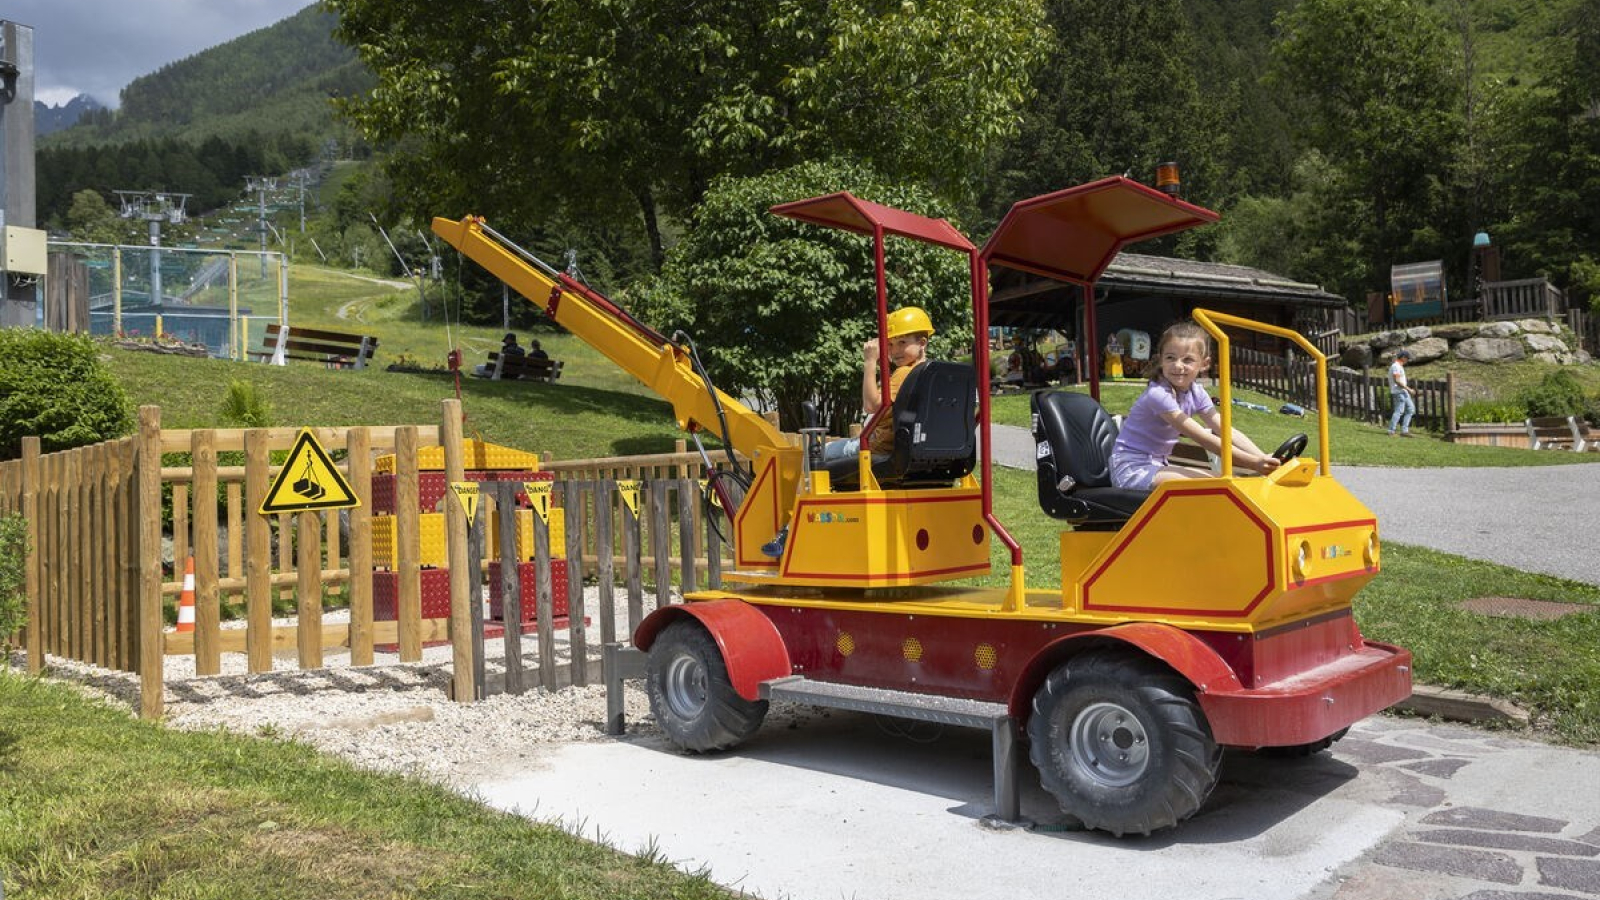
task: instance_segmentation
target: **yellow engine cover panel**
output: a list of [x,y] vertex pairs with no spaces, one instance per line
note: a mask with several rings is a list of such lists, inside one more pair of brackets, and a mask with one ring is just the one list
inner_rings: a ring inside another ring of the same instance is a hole
[[989,531],[982,518],[981,495],[975,487],[937,490],[901,491],[872,491],[806,496],[799,500],[778,579],[787,584],[874,587],[910,586],[981,575],[989,571]]
[[1271,522],[1220,479],[1197,482],[1161,484],[1096,562],[1088,568],[1081,591],[1083,612],[1154,617],[1193,617],[1228,620],[1243,619],[1271,595],[1277,583],[1282,563]]

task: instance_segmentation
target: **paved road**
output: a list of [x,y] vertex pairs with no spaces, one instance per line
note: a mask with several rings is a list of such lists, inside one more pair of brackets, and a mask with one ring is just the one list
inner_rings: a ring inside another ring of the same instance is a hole
[[[1593,464],[1548,467],[1411,469],[1335,466],[1332,474],[1376,514],[1383,538],[1512,566],[1519,569],[1600,585],[1600,540],[1595,523],[1600,520],[1600,460]],[[998,464],[1033,470],[1034,443],[1025,428],[995,425],[993,435],[995,459]]]

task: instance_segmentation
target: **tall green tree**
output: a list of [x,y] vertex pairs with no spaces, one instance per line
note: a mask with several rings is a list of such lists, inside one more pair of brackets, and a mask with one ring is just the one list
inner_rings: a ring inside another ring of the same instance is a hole
[[1046,61],[1033,71],[1033,93],[1019,134],[1009,142],[993,179],[987,212],[994,219],[1013,201],[1104,176],[1127,173],[1141,181],[1152,182],[1158,162],[1179,161],[1190,195],[1212,203],[1218,183],[1218,158],[1221,111],[1215,102],[1202,96],[1194,69],[1195,47],[1181,0],[1123,0],[1114,4],[1093,0],[1052,0],[1045,5],[1055,38]]
[[336,34],[355,49],[380,80],[377,89],[344,109],[369,137],[382,142],[415,135],[418,150],[396,161],[395,182],[414,202],[413,216],[464,207],[530,225],[560,216],[612,221],[628,207],[658,261],[666,244],[664,216],[683,221],[718,175],[751,175],[831,152],[866,160],[893,179],[928,181],[956,200],[974,195],[991,147],[1015,128],[1031,65],[1045,39],[1036,0],[785,0],[756,4],[724,0],[688,4],[667,0],[545,0],[524,4],[439,4],[421,0],[326,0],[341,15]]
[[[628,297],[640,318],[669,333],[678,328],[692,335],[717,386],[735,396],[760,395],[773,403],[785,428],[798,428],[803,401],[817,400],[825,422],[839,435],[860,413],[861,344],[876,333],[873,245],[869,237],[774,216],[767,210],[776,203],[847,190],[866,200],[934,217],[945,217],[947,207],[924,189],[897,185],[864,167],[849,163],[817,162],[750,178],[725,177],[715,182],[697,212],[695,227],[669,254],[662,272]],[[914,304],[928,311],[939,332],[933,355],[970,348],[969,269],[964,255],[904,238],[886,239],[887,292],[891,309]]]
[[1337,231],[1312,236],[1315,241],[1356,240],[1365,250],[1360,268],[1338,274],[1333,283],[1348,296],[1386,287],[1392,263],[1444,256],[1448,241],[1440,229],[1447,201],[1444,180],[1453,168],[1453,154],[1461,139],[1460,89],[1456,35],[1423,0],[1304,0],[1278,18],[1284,36],[1275,48],[1275,76],[1280,86],[1305,86],[1309,108],[1303,128],[1309,141],[1335,169],[1349,194],[1348,215],[1333,225]]

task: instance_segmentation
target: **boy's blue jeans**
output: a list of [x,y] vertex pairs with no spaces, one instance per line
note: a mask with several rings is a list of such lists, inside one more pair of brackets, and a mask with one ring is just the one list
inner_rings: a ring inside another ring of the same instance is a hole
[[1397,429],[1402,433],[1409,433],[1412,418],[1416,412],[1415,400],[1409,392],[1393,393],[1392,398],[1394,406],[1389,427],[1389,433],[1395,433]]

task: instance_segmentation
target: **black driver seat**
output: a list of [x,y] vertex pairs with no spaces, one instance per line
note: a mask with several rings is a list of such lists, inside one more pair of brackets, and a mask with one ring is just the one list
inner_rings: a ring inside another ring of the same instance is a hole
[[1118,434],[1118,425],[1096,400],[1085,394],[1063,391],[1034,393],[1031,401],[1040,506],[1050,516],[1068,521],[1078,530],[1113,531],[1119,529],[1147,498],[1150,491],[1112,487],[1110,467],[1111,453]]
[[[946,487],[973,471],[976,457],[975,419],[976,381],[973,366],[951,362],[930,360],[912,368],[896,395],[891,413],[894,432],[893,452],[872,455],[872,472],[882,488]],[[859,463],[855,454],[826,466],[834,489],[855,489],[859,482]]]

